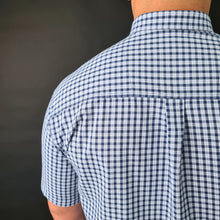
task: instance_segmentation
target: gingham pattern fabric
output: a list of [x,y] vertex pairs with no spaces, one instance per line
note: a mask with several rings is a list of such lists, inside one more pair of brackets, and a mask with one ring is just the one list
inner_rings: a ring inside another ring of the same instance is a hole
[[42,131],[42,172],[41,189],[45,197],[58,206],[66,207],[81,203],[87,220],[219,220],[220,216],[220,68],[220,35],[214,33],[209,15],[201,11],[173,10],[171,11],[159,11],[142,14],[133,21],[129,35],[122,40],[92,58],[62,80],[54,91],[46,111]]

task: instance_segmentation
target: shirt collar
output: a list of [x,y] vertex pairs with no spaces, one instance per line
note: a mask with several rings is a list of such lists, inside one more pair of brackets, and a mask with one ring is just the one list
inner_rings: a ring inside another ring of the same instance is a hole
[[139,32],[152,30],[171,29],[181,29],[196,30],[203,31],[214,32],[213,29],[209,15],[202,11],[192,10],[169,10],[165,11],[157,11],[145,13],[140,15],[133,20],[130,32],[130,35]]

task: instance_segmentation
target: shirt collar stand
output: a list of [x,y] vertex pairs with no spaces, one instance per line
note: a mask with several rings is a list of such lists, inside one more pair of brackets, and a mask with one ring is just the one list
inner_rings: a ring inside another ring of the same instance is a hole
[[213,29],[209,15],[204,12],[200,11],[192,10],[169,10],[165,11],[160,11],[150,12],[140,15],[133,20],[130,32],[130,35],[139,32],[159,29],[157,30],[166,29],[181,29],[196,30],[203,31],[214,32]]

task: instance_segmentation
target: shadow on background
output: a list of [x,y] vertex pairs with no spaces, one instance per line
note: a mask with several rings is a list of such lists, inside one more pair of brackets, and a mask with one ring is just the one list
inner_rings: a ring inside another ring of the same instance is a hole
[[[129,33],[133,18],[130,3],[126,0],[95,0],[91,1],[85,0],[78,1],[74,0],[13,0],[0,0],[0,83],[0,154],[1,167],[0,194],[0,219],[47,220],[52,219],[47,206],[46,199],[42,196],[40,187],[41,173],[41,132],[44,115],[52,93],[60,81],[84,63],[100,52],[126,37]],[[214,31],[220,34],[219,15],[219,5],[213,1],[210,13]]]

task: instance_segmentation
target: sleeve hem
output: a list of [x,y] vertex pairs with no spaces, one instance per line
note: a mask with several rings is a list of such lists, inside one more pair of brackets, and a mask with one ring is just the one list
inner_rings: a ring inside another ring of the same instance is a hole
[[62,207],[68,207],[73,206],[81,202],[80,199],[80,197],[78,196],[73,200],[69,201],[65,201],[61,199],[56,199],[48,194],[46,190],[46,189],[41,188],[41,191],[44,197],[49,200],[49,201],[55,205]]

